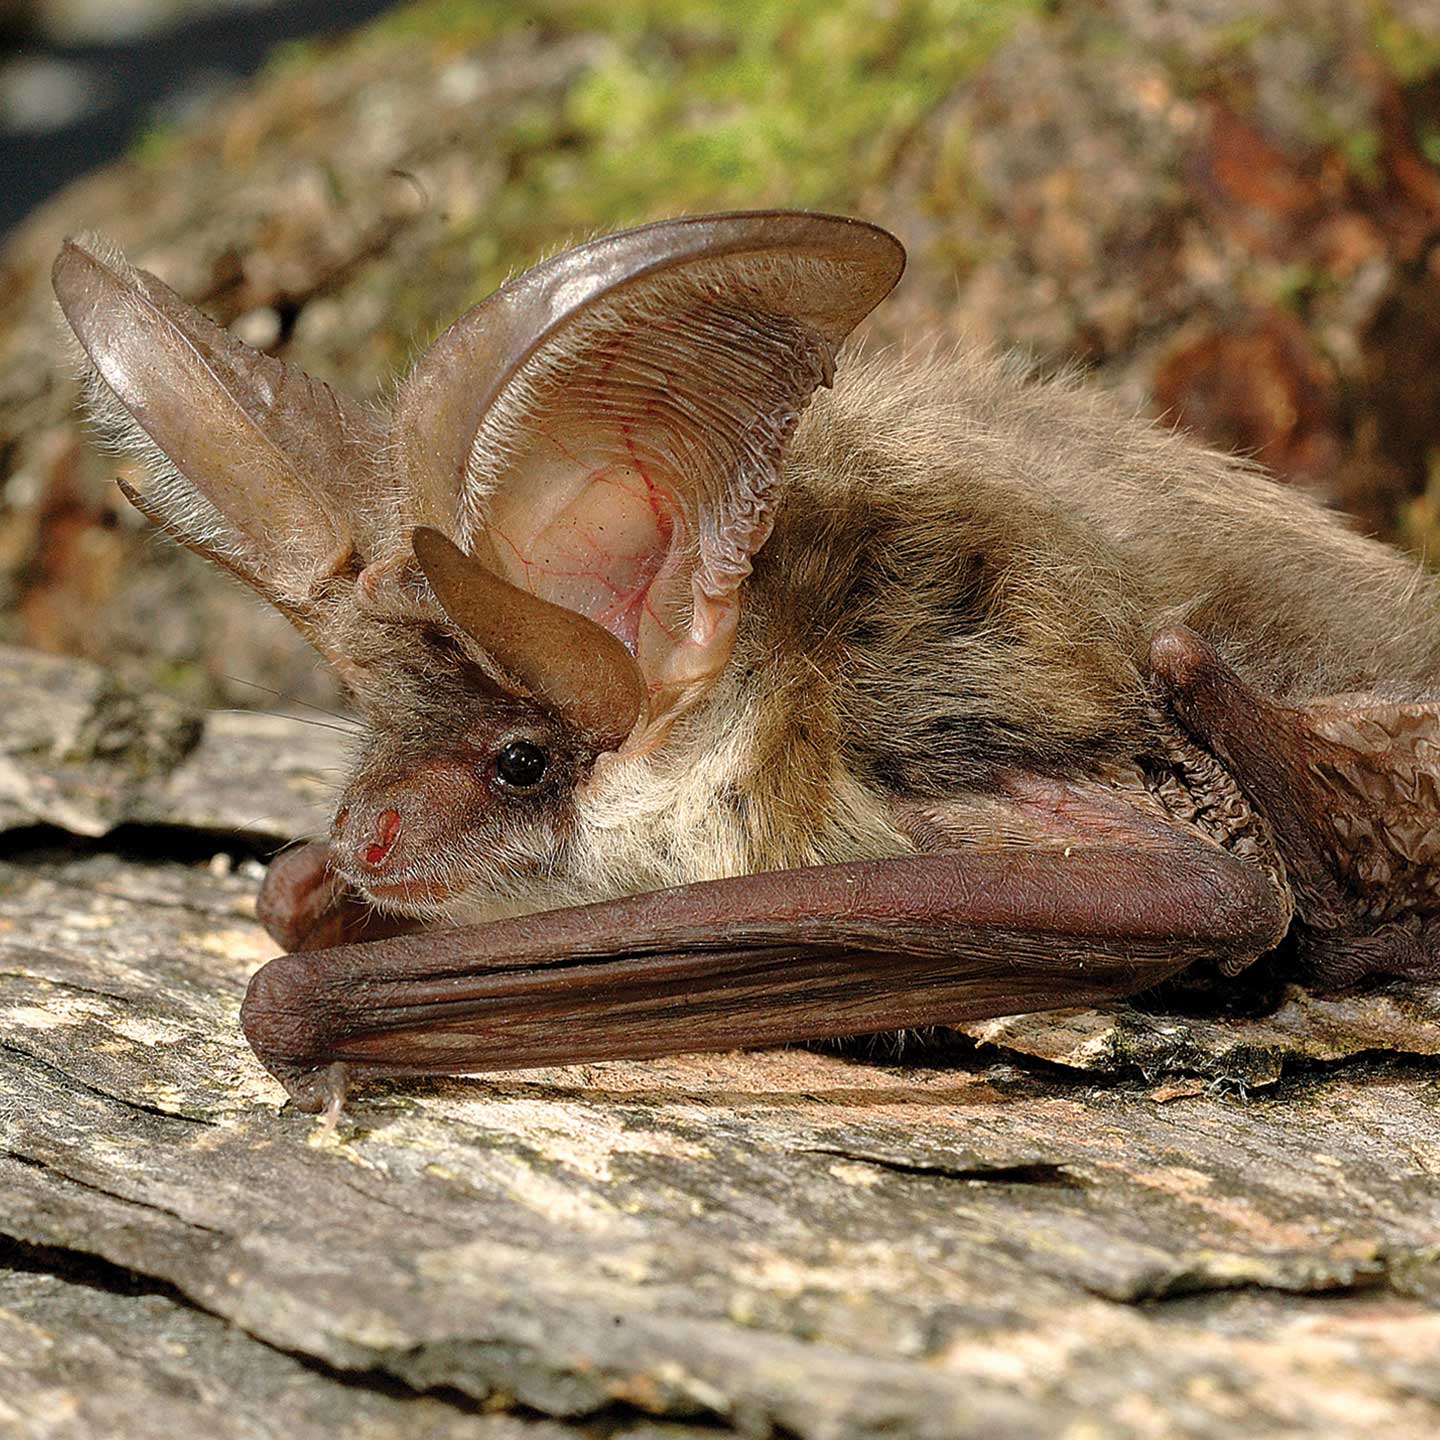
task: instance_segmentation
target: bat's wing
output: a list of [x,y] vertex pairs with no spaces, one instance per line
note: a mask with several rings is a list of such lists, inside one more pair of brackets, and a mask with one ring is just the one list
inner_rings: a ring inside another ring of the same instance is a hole
[[332,845],[326,841],[310,841],[285,851],[270,862],[256,902],[256,918],[287,951],[313,950],[410,933],[421,927],[419,921],[383,912],[352,889],[334,867]]
[[1220,759],[1250,802],[1268,820],[1296,897],[1302,953],[1320,980],[1343,983],[1373,974],[1440,975],[1440,701],[1361,694],[1330,697],[1297,706],[1278,704],[1251,689],[1202,637],[1178,626],[1154,637],[1150,663],[1178,717],[1200,745]]
[[1183,826],[1136,810],[1132,820],[1078,827],[1072,844],[1050,835],[1042,845],[962,849],[725,879],[483,925],[281,957],[257,972],[246,999],[242,1023],[255,1050],[303,1108],[317,1110],[342,1098],[349,1074],[449,1073],[751,1046],[1094,1003],[1142,990],[1203,955],[1241,963],[1276,945],[1290,922],[1289,894],[1278,877]]

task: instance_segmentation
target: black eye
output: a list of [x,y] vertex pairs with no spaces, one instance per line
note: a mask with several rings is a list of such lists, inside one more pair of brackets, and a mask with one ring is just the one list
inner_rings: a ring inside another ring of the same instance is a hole
[[509,743],[497,753],[495,764],[496,776],[505,787],[520,790],[533,788],[544,778],[548,765],[548,757],[544,749],[530,741],[518,740]]

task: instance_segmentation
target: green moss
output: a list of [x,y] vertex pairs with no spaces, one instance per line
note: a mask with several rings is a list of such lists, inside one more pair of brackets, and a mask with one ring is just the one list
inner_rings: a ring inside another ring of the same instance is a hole
[[1366,127],[1347,131],[1338,137],[1340,148],[1350,171],[1366,184],[1378,185],[1382,178],[1380,161],[1384,143],[1379,132],[1372,128]]
[[482,42],[526,20],[524,13],[532,7],[522,3],[511,5],[495,0],[425,0],[425,3],[402,5],[376,19],[357,34],[357,41],[363,44],[438,42],[448,45]]
[[205,705],[216,703],[219,697],[214,679],[197,659],[167,659],[162,657],[155,660],[148,669],[147,678],[149,688],[192,704]]
[[[594,187],[582,203],[599,223],[619,222],[663,199],[667,209],[767,203],[819,206],[843,204],[886,176],[895,156],[918,122],[1006,33],[1028,1],[928,0],[889,6],[865,0],[759,0],[722,25],[710,7],[680,5],[674,9],[641,1],[612,9],[646,21],[581,80],[572,93],[566,114],[591,153],[586,175]],[[566,188],[541,165],[535,178],[557,201],[569,200]]]
[[1423,26],[1399,17],[1385,0],[1374,0],[1371,6],[1371,41],[1389,70],[1401,84],[1408,85],[1416,83],[1440,71],[1440,25]]
[[1315,295],[1328,288],[1329,278],[1322,269],[1305,263],[1294,262],[1276,266],[1264,275],[1264,292],[1270,303],[1288,309],[1302,316],[1306,313],[1306,308]]
[[310,69],[322,60],[329,45],[333,45],[333,40],[317,39],[301,39],[280,43],[269,51],[260,72],[262,79],[269,80]]
[[[926,116],[990,54],[1021,18],[1047,10],[1047,0],[751,0],[743,6],[716,6],[712,0],[422,0],[398,7],[343,40],[301,41],[277,51],[261,83],[288,78],[366,50],[418,49],[438,72],[459,54],[484,55],[498,40],[527,34],[542,44],[589,36],[595,51],[559,98],[497,103],[488,146],[505,161],[506,181],[483,217],[457,220],[421,282],[377,268],[397,334],[382,350],[402,349],[401,334],[449,316],[562,242],[662,216],[730,208],[791,206],[874,214],[897,159]],[[967,165],[968,137],[957,130],[948,146],[935,204],[945,210],[974,184]],[[158,131],[141,141],[141,158],[159,164],[184,132]]]
[[906,142],[926,114],[993,50],[1021,16],[1044,9],[1042,0],[755,0],[742,7],[716,7],[707,0],[533,0],[509,4],[428,0],[392,13],[368,30],[368,42],[401,38],[451,45],[529,27],[551,38],[590,33],[603,42],[597,60],[580,72],[557,110],[525,109],[499,128],[494,144],[510,158],[510,180],[479,233],[465,238],[480,291],[563,238],[682,212],[773,205],[856,210],[884,182]]
[[131,154],[141,165],[151,168],[159,168],[171,162],[185,139],[185,132],[181,127],[172,125],[158,125],[140,131],[131,144]]
[[1426,455],[1426,481],[1423,493],[1402,505],[1397,520],[1397,528],[1401,542],[1409,548],[1429,557],[1432,562],[1440,552],[1440,449],[1431,448]]

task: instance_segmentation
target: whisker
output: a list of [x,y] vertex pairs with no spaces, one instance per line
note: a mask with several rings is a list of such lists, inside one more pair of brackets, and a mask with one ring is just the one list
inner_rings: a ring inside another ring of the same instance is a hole
[[279,843],[272,849],[266,852],[267,863],[273,863],[279,856],[312,843],[321,843],[327,840],[328,836],[319,832],[306,833]]
[[269,694],[286,703],[308,709],[327,716],[351,728],[360,729],[360,722],[354,718],[320,705],[304,700],[268,685],[228,673],[222,673],[222,678],[237,684],[246,685]]
[[275,710],[259,711],[241,707],[216,707],[211,713],[222,714],[251,715],[259,713],[269,715],[275,718],[282,718],[353,737],[357,732],[357,727],[344,724],[333,724],[307,716],[295,715]]

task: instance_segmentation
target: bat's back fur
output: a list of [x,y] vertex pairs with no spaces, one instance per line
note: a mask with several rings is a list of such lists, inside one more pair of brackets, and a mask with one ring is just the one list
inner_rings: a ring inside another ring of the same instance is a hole
[[734,661],[710,698],[651,759],[597,783],[575,839],[594,893],[906,850],[910,842],[894,828],[891,797],[981,796],[1007,770],[1079,775],[1146,750],[1148,713],[1145,659],[1151,634],[1178,619],[1211,639],[1249,682],[1282,698],[1301,699],[1360,689],[1427,695],[1440,675],[1440,590],[1414,560],[1348,529],[1343,520],[1252,466],[1119,410],[1109,398],[1074,379],[1037,381],[1014,363],[963,352],[904,364],[887,355],[842,364],[834,390],[818,394],[791,442],[773,536],[755,561]]
[[[871,227],[829,217],[763,214],[667,221],[563,253],[471,311],[424,353],[388,409],[346,402],[279,360],[252,352],[98,240],[69,242],[57,263],[57,291],[93,362],[95,403],[154,464],[141,508],[276,603],[351,678],[371,726],[356,761],[360,803],[341,802],[367,848],[394,793],[431,763],[510,715],[431,635],[457,619],[415,585],[413,527],[428,524],[469,543],[501,535],[559,610],[600,612],[607,585],[586,587],[597,553],[618,596],[655,560],[639,595],[656,635],[636,624],[626,673],[659,713],[591,752],[544,813],[458,797],[477,769],[450,768],[449,792],[412,808],[408,843],[450,867],[432,916],[465,921],[744,873],[898,854],[914,847],[903,803],[943,801],[967,838],[1010,844],[988,819],[1017,775],[1110,781],[1162,742],[1145,664],[1152,635],[1176,621],[1198,630],[1257,691],[1290,700],[1363,690],[1412,699],[1432,693],[1440,676],[1440,590],[1416,565],[1249,466],[1131,416],[1077,380],[1038,381],[1021,366],[966,352],[920,360],[841,357],[834,389],[814,391],[842,338],[899,278],[899,244]],[[602,477],[631,465],[650,487],[641,453],[664,479],[680,531]],[[622,275],[651,277],[583,301],[547,341],[557,299]],[[548,533],[558,495],[569,511],[574,553]],[[500,386],[474,414],[481,382]]]

